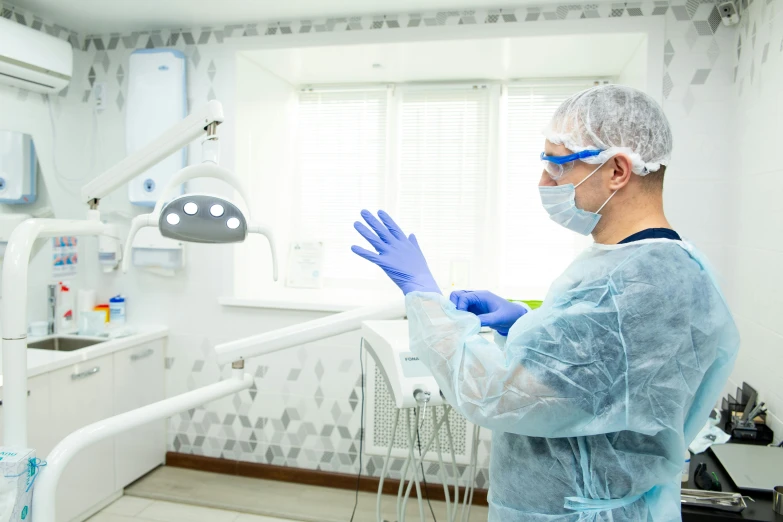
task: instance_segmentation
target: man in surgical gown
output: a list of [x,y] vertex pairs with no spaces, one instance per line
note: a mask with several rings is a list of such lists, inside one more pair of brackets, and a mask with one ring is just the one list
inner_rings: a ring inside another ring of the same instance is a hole
[[[370,229],[358,222],[354,225],[376,251],[353,247],[354,252],[380,266],[405,293],[412,349],[433,373],[448,402],[473,423],[492,429],[489,505],[489,521],[680,521],[679,479],[686,448],[698,432],[721,393],[736,356],[739,340],[732,316],[703,256],[672,229],[664,214],[662,198],[663,176],[673,146],[669,125],[660,107],[648,95],[624,86],[601,86],[573,95],[556,112],[546,133],[543,171],[539,185],[543,207],[553,220],[579,234],[592,234],[595,243],[575,259],[566,271],[553,283],[541,308],[532,311],[485,291],[457,292],[445,299],[433,278],[414,235],[406,236],[388,214],[361,213]],[[478,335],[482,324],[496,330],[495,343]],[[517,232],[504,241],[526,241],[522,223]]]

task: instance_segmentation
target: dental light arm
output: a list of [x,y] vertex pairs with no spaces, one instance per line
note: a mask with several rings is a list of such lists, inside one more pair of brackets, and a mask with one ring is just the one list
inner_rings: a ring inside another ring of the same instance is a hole
[[406,313],[403,298],[393,301],[359,308],[352,310],[265,333],[221,344],[215,347],[219,364],[240,362],[246,359],[298,346],[321,339],[360,329],[363,321],[376,320],[397,319],[405,317]]
[[207,132],[214,134],[215,126],[224,121],[223,109],[221,103],[216,100],[212,100],[205,106],[195,111],[187,117],[141,149],[130,155],[83,187],[81,193],[82,199],[92,207],[96,206],[98,201],[119,187],[193,141]]
[[278,266],[275,243],[273,233],[268,228],[256,223],[248,223],[248,233],[252,233],[261,235],[267,238],[269,244],[272,261],[273,275],[273,280],[278,282]]

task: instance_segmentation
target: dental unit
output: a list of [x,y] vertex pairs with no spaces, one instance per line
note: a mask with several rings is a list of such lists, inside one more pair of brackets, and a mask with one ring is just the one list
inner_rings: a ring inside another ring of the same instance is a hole
[[[218,125],[224,121],[222,105],[213,100],[171,128],[145,147],[130,155],[83,187],[81,195],[89,207],[85,220],[30,219],[18,225],[9,239],[3,267],[2,282],[5,294],[15,298],[2,300],[2,339],[5,447],[28,448],[27,423],[27,290],[29,261],[37,240],[63,235],[102,236],[113,226],[102,222],[99,208],[101,199],[166,157],[197,139],[202,138],[202,163],[184,168],[172,177],[152,212],[134,218],[127,242],[128,252],[136,232],[145,227],[157,227],[163,236],[183,241],[206,243],[232,243],[244,241],[250,233],[262,235],[268,239],[272,255],[274,278],[278,277],[273,236],[268,229],[250,218],[248,194],[239,178],[218,165]],[[252,377],[243,371],[245,359],[282,350],[323,338],[359,329],[363,321],[374,319],[397,319],[405,316],[403,299],[358,309],[216,346],[220,365],[231,363],[233,369],[229,378],[80,428],[61,440],[45,458],[47,465],[39,469],[35,482],[32,511],[37,522],[56,522],[56,489],[63,470],[79,451],[99,441],[130,429],[250,388],[253,383]],[[239,195],[244,207],[217,196],[206,194],[187,194],[166,200],[182,183],[197,178],[211,178],[221,180],[233,187]],[[129,256],[125,256],[122,268],[127,271]]]

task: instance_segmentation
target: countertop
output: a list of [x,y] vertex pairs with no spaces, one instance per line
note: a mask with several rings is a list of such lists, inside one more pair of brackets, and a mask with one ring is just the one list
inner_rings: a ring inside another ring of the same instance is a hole
[[[153,326],[149,325],[140,327],[131,325],[136,331],[135,335],[114,339],[99,338],[101,342],[95,345],[68,352],[27,348],[27,369],[28,377],[32,377],[98,357],[109,354],[154,340],[168,337],[168,326]],[[28,338],[29,343],[47,339],[53,336],[33,337]],[[60,337],[66,337],[86,339],[99,339],[92,337],[73,335],[64,335]],[[0,357],[0,388],[2,385],[2,361]]]
[[[722,521],[783,522],[783,515],[775,514],[772,509],[771,493],[752,492],[748,493],[756,502],[746,500],[748,507],[741,514],[737,514],[714,510],[692,507],[682,507],[682,522],[718,522]],[[715,472],[723,487],[723,492],[737,492],[738,490],[710,450],[704,453],[692,456],[690,478],[688,485],[688,489],[697,489],[693,477],[696,466],[700,463],[706,463],[710,472]]]

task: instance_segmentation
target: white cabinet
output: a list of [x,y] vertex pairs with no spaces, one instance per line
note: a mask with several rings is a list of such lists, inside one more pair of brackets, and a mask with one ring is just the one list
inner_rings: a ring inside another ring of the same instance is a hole
[[[165,399],[164,382],[164,340],[157,340],[114,354],[114,406],[115,414],[123,413]],[[159,420],[115,436],[115,468],[117,489],[122,488],[139,478],[165,461],[166,441],[165,420]]]
[[[36,456],[44,460],[58,442],[70,434],[87,425],[165,399],[164,357],[166,338],[160,338],[124,348],[109,354],[90,358],[89,352],[84,352],[83,360],[77,364],[51,371],[28,379],[28,439],[30,447],[36,450]],[[94,444],[75,454],[60,478],[57,490],[57,522],[72,522],[84,520],[124,488],[165,461],[166,443],[166,420],[153,422]],[[0,443],[3,439],[3,391],[0,385]]]
[[[52,437],[50,419],[51,408],[50,397],[50,379],[49,374],[44,374],[28,379],[28,402],[27,406],[28,424],[28,440],[30,447],[36,450],[36,456],[43,459],[51,450],[56,440]],[[0,387],[0,441],[4,440],[3,411],[2,405],[3,391]]]
[[[107,355],[54,371],[50,373],[51,397],[51,419],[50,424],[55,440],[59,441],[67,435],[84,426],[112,416],[113,412],[113,355]],[[67,522],[116,492],[114,462],[114,440],[110,438],[95,444],[79,452],[65,469],[57,488],[57,522]]]

